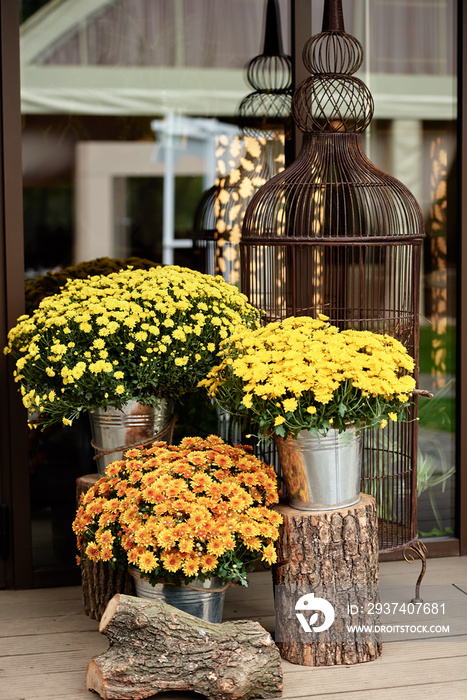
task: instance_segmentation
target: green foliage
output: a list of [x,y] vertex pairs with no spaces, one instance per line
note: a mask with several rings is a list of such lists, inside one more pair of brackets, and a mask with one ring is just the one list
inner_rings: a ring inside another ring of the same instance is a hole
[[436,366],[436,357],[432,357],[436,349],[445,351],[443,354],[443,360],[445,363],[445,369],[443,366],[442,371],[449,375],[454,375],[456,371],[456,330],[455,326],[447,326],[445,333],[439,333],[429,325],[420,327],[420,355],[419,368],[421,374],[431,374],[434,366]]

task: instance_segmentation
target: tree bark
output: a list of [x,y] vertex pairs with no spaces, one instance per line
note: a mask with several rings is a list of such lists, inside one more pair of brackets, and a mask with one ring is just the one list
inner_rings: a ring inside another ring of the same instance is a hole
[[[301,511],[286,505],[278,505],[276,510],[282,514],[283,520],[277,545],[278,563],[273,567],[276,613],[276,641],[282,657],[293,663],[310,666],[321,666],[341,664],[352,664],[374,660],[381,654],[381,634],[371,629],[379,623],[374,604],[379,602],[378,528],[375,498],[361,493],[361,500],[353,506],[327,511]],[[327,611],[331,620],[333,612],[322,610],[322,602],[317,599],[323,599],[332,605],[335,617],[329,628],[318,632],[313,629],[325,624]],[[348,631],[348,625],[365,625],[365,631]]]
[[[81,576],[84,608],[87,615],[93,619],[100,620],[109,602],[116,593],[133,594],[133,582],[127,570],[112,569],[107,562],[92,562],[85,556],[84,552],[80,552],[81,564]],[[80,496],[93,486],[100,477],[98,473],[81,476],[77,480],[77,504]]]
[[108,650],[90,661],[86,674],[86,686],[106,699],[137,699],[149,697],[162,691],[194,691],[214,700],[260,698],[281,696],[282,690],[282,673],[280,655],[269,633],[256,622],[244,620],[219,624],[207,622],[179,610],[158,599],[150,600],[117,594],[110,602],[101,621],[99,630],[108,637],[110,645]]

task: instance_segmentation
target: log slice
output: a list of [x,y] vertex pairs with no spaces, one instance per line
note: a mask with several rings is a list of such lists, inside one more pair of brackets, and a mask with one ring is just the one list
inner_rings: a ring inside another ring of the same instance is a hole
[[[375,660],[382,652],[380,632],[371,628],[379,622],[374,608],[379,599],[379,555],[377,514],[375,498],[362,493],[360,501],[352,506],[328,511],[303,511],[281,504],[275,508],[284,517],[277,545],[278,561],[273,568],[276,614],[276,643],[283,658],[293,663],[307,666],[346,665]],[[323,599],[333,606],[334,620],[329,628],[315,631],[333,616],[329,608],[323,609]],[[366,625],[365,631],[348,630],[349,625]]]

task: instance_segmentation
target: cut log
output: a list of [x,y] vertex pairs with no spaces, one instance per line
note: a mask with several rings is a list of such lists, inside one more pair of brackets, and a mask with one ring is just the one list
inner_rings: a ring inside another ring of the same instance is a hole
[[[100,620],[110,600],[118,593],[122,593],[130,595],[134,592],[132,579],[127,570],[113,569],[105,562],[92,562],[81,551],[80,555],[81,563],[81,577],[84,609],[86,614],[93,619]],[[81,495],[94,485],[101,475],[96,473],[82,476],[77,479],[77,490],[76,495],[78,504]]]
[[219,624],[207,622],[175,608],[158,599],[152,600],[117,594],[110,602],[100,623],[99,630],[109,638],[110,646],[108,650],[90,661],[86,674],[86,687],[106,699],[136,699],[146,698],[163,691],[194,691],[214,700],[278,697],[282,692],[282,673],[280,655],[269,633],[256,622],[244,620]]
[[[276,614],[276,643],[283,658],[293,663],[308,666],[321,666],[343,664],[354,664],[373,660],[380,656],[382,648],[375,603],[379,603],[379,559],[377,511],[374,498],[361,493],[361,500],[355,505],[335,510],[319,511],[301,511],[284,504],[275,508],[284,516],[277,545],[277,563],[273,568]],[[349,630],[349,626],[366,626],[363,631]],[[334,619],[328,628],[320,630],[334,615]]]

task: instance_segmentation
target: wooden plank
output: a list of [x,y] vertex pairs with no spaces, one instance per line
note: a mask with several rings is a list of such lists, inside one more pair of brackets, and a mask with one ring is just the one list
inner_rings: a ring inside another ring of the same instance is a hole
[[46,618],[55,617],[63,615],[76,615],[78,614],[85,615],[81,600],[72,599],[63,601],[42,601],[37,604],[32,601],[24,604],[19,603],[9,604],[0,604],[0,620],[39,618]]
[[[378,660],[378,664],[384,663],[386,665],[392,664],[396,665],[401,661],[405,662],[409,659],[415,662],[419,661],[428,660],[450,658],[462,658],[467,657],[467,633],[460,638],[446,639],[437,641],[427,640],[392,642],[383,643],[383,653],[381,659]],[[307,670],[307,667],[299,666],[292,664],[287,661],[283,660],[283,667],[284,675],[293,674],[300,670]],[[360,668],[368,668],[373,667],[373,663],[357,665]],[[325,667],[332,669],[343,667]]]
[[419,687],[421,697],[425,698],[424,690],[434,685],[438,687],[438,697],[446,698],[443,689],[445,680],[458,683],[461,688],[464,682],[464,700],[467,695],[467,658],[463,656],[453,658],[448,656],[443,659],[442,671],[434,659],[416,660],[406,657],[405,661],[399,660],[397,664],[384,662],[384,649],[383,656],[367,664],[357,664],[350,667],[341,666],[337,667],[303,668],[287,674],[287,691],[283,698],[299,698],[322,697],[332,689],[333,693],[347,696],[348,691],[377,691],[383,688],[391,688],[402,693],[402,697],[406,698],[406,688]]
[[[448,698],[451,700],[466,700],[467,696],[467,688],[464,681],[438,681],[440,682],[427,684],[423,683],[410,687],[404,687],[403,692],[403,700],[441,700]],[[344,694],[341,692],[335,693],[329,690],[333,683],[329,681],[327,692],[324,689],[316,690],[311,682],[307,693],[304,697],[308,699],[316,698],[319,700],[394,700],[395,693],[392,685],[388,687],[367,690],[363,688],[356,691],[348,690]],[[283,700],[295,700],[298,696],[289,694],[286,682],[284,686]]]
[[61,673],[65,672],[70,673],[80,669],[85,672],[88,663],[94,654],[92,649],[84,649],[68,651],[61,650],[58,648],[53,651],[41,653],[22,655],[7,658],[3,657],[2,661],[6,667],[2,673],[2,678],[12,678],[24,675],[28,675]]
[[41,654],[50,652],[60,654],[64,652],[85,650],[89,658],[106,650],[108,646],[107,639],[96,630],[92,632],[88,631],[75,631],[53,634],[33,634],[14,637],[10,637],[7,644],[0,644],[0,657],[3,666],[8,665],[7,657],[18,656],[25,656],[29,654]]
[[22,590],[0,590],[0,605],[7,604],[13,604],[17,603],[26,604],[30,602],[37,604],[43,602],[73,600],[82,600],[82,594],[81,586],[64,586],[66,587]]
[[[18,683],[13,682],[1,686],[0,696],[1,700],[99,700],[99,696],[87,690],[84,683],[84,673],[77,672],[66,676],[59,674],[52,674],[48,676],[35,676],[25,681],[21,678]],[[147,700],[201,700],[202,696],[191,693],[184,694],[172,692],[149,697]]]
[[269,597],[273,600],[273,583],[271,571],[258,571],[250,574],[248,580],[248,587],[235,585],[228,588],[226,592],[226,602],[232,600],[232,601],[248,599],[252,597],[260,598],[264,596]]
[[[0,699],[5,700],[90,700],[91,696],[84,686],[84,675],[89,659],[107,648],[107,640],[97,632],[98,624],[83,613],[80,587],[27,591],[0,591]],[[451,700],[467,700],[467,633],[445,639],[418,640],[384,642],[381,660],[349,667],[310,668],[284,663],[284,700],[314,699],[333,700],[393,700],[395,693],[407,700],[437,700],[447,697]],[[249,588],[233,587],[227,591],[224,619],[257,619],[270,632],[274,626],[272,581],[269,570],[251,573]],[[441,593],[448,602],[462,603],[467,592],[467,557],[428,561],[428,571],[421,593],[428,600]],[[420,568],[417,562],[412,567],[405,562],[386,562],[381,565],[381,578],[384,597],[404,596],[411,592],[411,580],[416,581]],[[194,700],[194,694],[169,693],[163,696],[169,700]]]
[[257,616],[269,616],[274,610],[273,600],[257,599],[250,600],[246,599],[242,601],[225,603],[224,610],[224,618],[238,619],[242,617],[248,617],[252,615]]
[[94,631],[98,630],[98,622],[87,617],[83,613],[67,615],[36,618],[12,619],[4,620],[0,619],[0,639],[23,635],[36,634],[52,634],[70,631]]
[[[446,583],[454,583],[465,584],[467,580],[467,557],[448,557],[446,558],[427,559],[427,564],[426,573],[421,585],[436,585]],[[411,565],[405,561],[384,562],[380,564],[380,583],[386,585],[392,584],[396,585],[401,582],[408,586],[413,579],[414,587],[421,570],[421,564],[420,560],[416,559]]]
[[78,700],[91,699],[91,695],[85,686],[85,671],[81,669],[66,673],[43,673],[35,674],[23,673],[16,677],[2,677],[1,696],[2,700],[51,700],[55,699],[60,700]]
[[463,635],[467,629],[467,595],[454,585],[447,584],[443,585],[427,585],[422,588],[423,604],[411,604],[412,588],[405,586],[380,586],[381,603],[388,606],[389,614],[381,614],[380,623],[387,626],[425,626],[434,631],[416,633],[395,631],[391,634],[383,634],[383,641],[401,641],[405,639],[413,640],[419,638],[432,637],[436,638],[441,633],[434,628],[449,627],[449,632],[442,632],[442,636],[452,636]]

